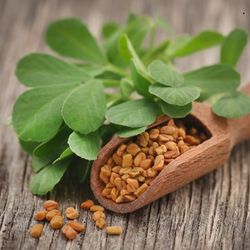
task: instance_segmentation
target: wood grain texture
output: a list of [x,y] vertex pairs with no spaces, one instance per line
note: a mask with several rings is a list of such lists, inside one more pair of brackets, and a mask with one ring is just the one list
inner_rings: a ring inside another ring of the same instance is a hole
[[[250,31],[249,17],[250,13],[250,2],[246,0],[212,0],[208,1],[192,0],[173,1],[169,0],[119,1],[107,0],[103,1],[99,0],[35,0],[0,0],[0,155],[0,249],[39,249],[43,250],[52,249],[139,249],[250,249],[250,203],[249,199],[250,191],[250,142],[248,141],[239,145],[234,149],[230,158],[223,167],[134,213],[127,215],[120,215],[109,212],[107,216],[107,224],[123,226],[124,232],[120,237],[111,237],[96,228],[90,219],[92,214],[81,210],[81,219],[87,226],[86,232],[74,241],[68,242],[62,237],[58,231],[52,231],[47,224],[42,237],[38,240],[30,238],[26,231],[34,224],[33,216],[35,210],[41,208],[43,199],[34,196],[27,190],[27,184],[31,174],[29,160],[26,155],[21,151],[14,133],[8,125],[8,121],[14,100],[25,88],[18,84],[14,74],[16,60],[25,54],[36,51],[49,51],[45,46],[43,39],[43,33],[49,21],[66,16],[78,16],[87,22],[96,35],[99,31],[101,23],[105,20],[112,19],[120,22],[125,20],[128,11],[134,11],[140,14],[161,15],[168,19],[170,24],[174,26],[177,33],[183,32],[192,34],[206,28],[216,29],[226,33],[236,26],[240,26]],[[62,184],[45,199],[49,197],[59,201],[63,209],[70,205],[78,205],[83,199],[92,197],[88,186],[74,186],[73,181],[66,190]],[[215,62],[218,58],[218,51],[215,49],[183,60],[178,60],[180,67],[184,70]],[[249,64],[250,50],[249,44],[247,50],[239,65],[239,69],[242,75],[242,82],[247,82],[250,78]]]

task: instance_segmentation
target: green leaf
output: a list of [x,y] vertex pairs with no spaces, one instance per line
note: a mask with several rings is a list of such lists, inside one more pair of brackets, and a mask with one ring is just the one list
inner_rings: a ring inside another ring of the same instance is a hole
[[222,46],[221,51],[221,60],[220,58],[221,63],[229,64],[230,65],[235,66],[237,63],[247,43],[248,36],[247,32],[241,29],[234,29],[226,38]]
[[230,95],[225,96],[218,100],[213,106],[213,112],[219,116],[221,116],[227,118],[237,118],[246,115],[250,113],[250,97],[242,93],[238,92]]
[[54,188],[56,184],[60,181],[70,163],[70,159],[66,159],[68,160],[61,161],[46,167],[40,171],[40,172],[33,176],[31,178],[29,186],[30,191],[34,194],[39,195],[44,195],[46,194]]
[[181,47],[172,52],[171,56],[176,57],[181,57],[186,56],[193,53],[212,47],[222,44],[224,40],[224,36],[217,32],[211,31],[204,31],[200,33],[187,42],[183,44],[183,47]]
[[89,176],[89,172],[91,165],[91,161],[86,161],[86,159],[83,163],[81,159],[81,164],[78,164],[78,173],[77,171],[78,175],[78,179],[79,183],[83,183]]
[[121,137],[125,138],[130,137],[143,133],[147,128],[147,126],[143,126],[145,127],[135,128],[131,128],[127,127],[122,129],[118,131],[117,132],[116,134],[120,137]]
[[126,99],[124,100],[129,99],[130,95],[133,93],[134,89],[134,88],[131,83],[131,81],[125,78],[123,78],[120,83],[120,90],[122,98]]
[[87,134],[96,130],[101,126],[104,120],[106,109],[106,104],[104,90],[102,83],[100,80],[93,79],[82,85],[73,90],[70,95],[66,98],[62,110],[62,115],[65,122],[70,128],[80,133]]
[[167,51],[167,55],[171,57],[174,53],[185,46],[186,46],[186,44],[192,40],[192,37],[189,35],[183,34],[185,35],[181,35],[175,38],[175,40],[171,41],[168,47],[166,53]]
[[65,149],[61,154],[53,163],[53,164],[58,162],[59,161],[60,161],[69,157],[73,155],[73,153],[69,147]]
[[191,112],[192,108],[192,103],[190,103],[184,106],[181,106],[171,105],[165,102],[160,102],[160,105],[163,112],[165,114],[172,118],[182,118],[186,116]]
[[238,72],[234,70],[231,66],[227,65],[218,64],[215,65],[204,67],[184,74],[184,84],[191,86],[195,86],[200,88],[201,92],[201,99],[206,99],[204,98],[208,96],[217,93],[235,91],[240,84],[240,76]]
[[86,25],[81,22],[81,21],[77,19],[70,18],[68,19],[64,19],[54,22],[50,24],[47,30],[46,37],[47,42],[50,47],[61,55],[71,57],[88,61],[93,63],[104,64],[106,63],[106,59],[103,53],[99,47],[95,39],[89,31]]
[[47,160],[42,158],[39,158],[33,155],[32,154],[31,163],[31,164],[33,172],[37,173],[38,172],[42,169],[48,165]]
[[180,73],[176,71],[170,66],[166,64],[159,60],[154,60],[148,67],[148,71],[149,71],[153,79],[157,82],[163,84],[167,86],[179,86],[184,82],[184,78],[183,77]]
[[97,157],[100,147],[100,136],[97,131],[86,135],[78,134],[80,133],[73,132],[70,136],[68,142],[69,146],[73,153],[82,158],[88,160],[95,160]]
[[54,136],[55,136],[63,122],[60,112],[65,98],[68,94],[68,93],[72,88],[72,86],[65,86],[62,88],[52,86],[44,88],[35,88],[27,91],[22,94],[17,100],[14,106],[12,115],[13,123],[14,128],[19,137],[23,140],[30,141],[35,141],[40,142],[48,140]]
[[108,23],[104,23],[104,25],[102,27],[102,32],[101,30],[102,36],[105,40],[106,39],[110,37],[112,35],[120,28],[118,24],[113,22],[106,22]]
[[107,111],[106,116],[107,120],[111,122],[112,123],[120,125],[134,128],[143,127],[148,125],[154,122],[160,111],[156,103],[153,102],[145,99],[142,99],[138,100],[133,100],[122,103],[112,107]]
[[149,91],[152,94],[158,97],[169,104],[174,105],[180,106],[184,106],[192,102],[197,99],[200,95],[200,92],[198,88],[193,86],[186,86],[172,87],[168,87],[158,84],[154,84],[150,86]]
[[39,145],[39,142],[27,141],[25,141],[21,139],[19,139],[19,143],[24,151],[25,151],[30,154],[32,154],[33,150]]
[[19,61],[17,65],[16,72],[17,77],[24,85],[32,87],[40,87],[54,85],[73,85],[78,84],[87,80],[91,78],[87,71],[72,64],[66,63],[52,56],[45,54],[31,54],[26,56]]

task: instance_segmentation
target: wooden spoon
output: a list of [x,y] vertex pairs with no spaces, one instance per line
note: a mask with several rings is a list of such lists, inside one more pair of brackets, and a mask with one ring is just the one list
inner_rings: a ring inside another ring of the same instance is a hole
[[[104,187],[103,182],[99,179],[100,168],[105,164],[109,157],[113,154],[120,144],[125,143],[130,139],[126,138],[115,137],[101,149],[97,159],[93,164],[91,171],[91,188],[98,202],[106,208],[117,213],[130,213],[150,203],[196,179],[212,171],[222,165],[229,157],[233,146],[242,141],[250,138],[250,115],[235,119],[226,119],[216,116],[211,110],[210,106],[203,103],[194,103],[190,119],[194,120],[210,133],[211,137],[196,147],[189,150],[168,164],[151,183],[147,190],[133,202],[117,204],[111,200],[104,198],[101,194]],[[168,119],[165,115],[158,118],[156,122],[148,127],[150,128],[162,124]],[[250,95],[250,84],[241,90],[249,95]]]

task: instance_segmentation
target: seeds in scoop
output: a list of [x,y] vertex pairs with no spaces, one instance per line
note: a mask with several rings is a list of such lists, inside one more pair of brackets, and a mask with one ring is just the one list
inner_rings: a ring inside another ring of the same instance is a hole
[[106,232],[110,235],[120,235],[122,232],[122,228],[119,226],[109,226],[111,227],[106,227]]
[[65,212],[66,217],[69,219],[75,219],[79,217],[79,213],[76,209],[72,207],[68,207]]
[[122,157],[117,155],[115,152],[113,155],[113,159],[116,164],[117,165],[121,165],[122,163]]
[[133,163],[133,159],[131,154],[125,154],[124,156],[123,154],[122,163],[122,167],[128,168],[131,167]]
[[76,220],[70,220],[72,221],[68,221],[67,225],[68,225],[72,228],[78,232],[82,232],[85,231],[85,226]]
[[61,231],[65,236],[67,239],[72,240],[76,238],[77,234],[77,233],[72,227],[68,225],[64,225],[61,230]]
[[141,149],[140,148],[137,144],[133,143],[132,142],[129,146],[128,144],[127,151],[127,152],[133,156],[134,156],[139,152],[140,152]]
[[117,155],[121,157],[125,151],[127,147],[127,145],[123,144],[121,144],[118,148],[116,152]]
[[103,213],[104,209],[102,206],[98,205],[94,205],[90,207],[90,210],[91,212],[102,211]]
[[141,195],[147,190],[148,186],[146,183],[142,184],[134,193],[134,194],[137,198],[138,197]]
[[34,220],[40,221],[45,220],[47,212],[46,210],[41,210],[43,211],[38,211],[36,212],[34,218],[36,219]]
[[55,209],[59,208],[58,207],[58,203],[56,201],[52,200],[48,200],[44,202],[44,208],[48,211]]
[[61,211],[58,210],[58,209],[54,209],[50,211],[49,211],[46,216],[46,220],[49,221],[51,221],[52,218],[57,215],[61,215]]
[[142,132],[144,133],[140,134],[138,140],[139,138],[139,145],[143,147],[147,147],[149,140],[149,133],[147,132]]
[[151,129],[149,133],[149,138],[152,140],[156,140],[158,137],[160,132],[159,129]]
[[54,216],[51,220],[50,223],[50,224],[53,229],[60,229],[63,225],[63,217],[59,215]]
[[127,191],[130,192],[134,192],[139,188],[139,184],[137,180],[133,179],[129,179],[131,178],[127,179]]
[[87,200],[83,202],[80,206],[81,208],[86,209],[90,209],[90,207],[94,205],[94,202],[91,200]]
[[146,159],[146,157],[145,153],[141,152],[139,153],[138,153],[134,159],[134,165],[137,167],[139,167],[141,162],[142,161]]
[[168,125],[166,126],[161,127],[160,132],[161,134],[172,135],[172,137],[175,133],[176,129],[174,126]]
[[150,159],[144,159],[146,160],[142,160],[140,164],[140,167],[145,170],[149,168],[149,166],[150,168],[152,164],[152,160]]
[[156,157],[154,163],[153,169],[158,170],[156,171],[161,171],[163,169],[164,165],[164,157],[163,155],[159,155],[157,156]]
[[35,238],[39,238],[41,235],[43,229],[43,225],[41,224],[36,224],[32,226],[30,230],[30,235]]

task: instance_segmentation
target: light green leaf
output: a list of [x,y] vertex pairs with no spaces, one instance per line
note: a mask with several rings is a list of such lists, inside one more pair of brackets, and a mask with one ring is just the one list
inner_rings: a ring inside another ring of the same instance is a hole
[[46,167],[40,171],[40,172],[33,176],[31,178],[29,186],[30,191],[34,194],[39,195],[44,195],[46,194],[54,188],[56,184],[60,181],[68,167],[70,163],[70,159],[66,159],[68,160],[61,161]]
[[106,22],[102,27],[102,32],[101,30],[102,36],[105,39],[107,39],[112,35],[120,28],[118,24],[113,22]]
[[65,86],[61,88],[49,86],[45,88],[35,88],[27,91],[20,96],[19,97],[14,105],[12,117],[13,121],[13,125],[17,134],[22,140],[31,141],[35,141],[40,142],[48,140],[54,136],[58,132],[63,120],[61,116],[61,111],[62,105],[68,93],[72,88],[72,86]]
[[201,100],[208,96],[216,93],[225,92],[235,91],[240,84],[240,76],[238,72],[228,65],[217,64],[215,65],[204,67],[184,74],[184,84],[191,86],[195,86],[200,88],[201,92]]
[[134,89],[133,85],[131,84],[130,80],[129,80],[125,78],[123,78],[120,83],[120,90],[122,98],[126,99],[124,100],[129,99],[130,95],[133,93]]
[[233,94],[223,97],[216,102],[213,106],[213,112],[219,116],[221,116],[227,118],[237,118],[246,115],[250,113],[250,97],[242,93],[238,92]]
[[172,118],[182,118],[186,116],[191,112],[192,108],[192,103],[190,103],[184,106],[181,106],[171,105],[165,102],[160,102],[160,105],[164,114],[165,114]]
[[187,42],[185,42],[183,43],[183,47],[180,47],[174,51],[173,50],[171,56],[176,57],[181,57],[186,56],[193,53],[212,47],[222,44],[224,40],[224,36],[217,32],[211,31],[204,31],[200,33]]
[[121,137],[125,138],[130,137],[143,133],[147,128],[147,126],[143,126],[145,127],[137,128],[129,128],[129,127],[121,129],[122,130],[117,131],[116,135],[117,134],[120,138]]
[[200,95],[200,92],[198,88],[193,86],[186,86],[172,87],[168,87],[158,84],[154,84],[150,86],[149,91],[152,94],[158,97],[169,104],[174,105],[180,106],[184,106],[192,102],[197,99]]
[[174,70],[171,66],[166,64],[159,60],[155,60],[148,66],[148,70],[154,80],[159,83],[163,84],[167,86],[179,86],[183,83],[184,79],[182,75],[178,72]]
[[39,158],[33,155],[32,154],[31,160],[31,164],[33,172],[37,173],[38,172],[42,169],[48,165],[47,160],[42,158]]
[[32,87],[40,87],[54,85],[71,85],[78,84],[87,80],[91,78],[87,71],[72,64],[66,63],[52,56],[45,54],[31,54],[26,56],[19,61],[17,65],[16,72],[17,77],[24,85]]
[[74,132],[70,135],[68,142],[69,146],[73,153],[74,153],[78,156],[84,159],[91,160],[95,160],[99,151],[100,147],[100,136],[97,131],[86,135],[82,135],[78,133]]
[[167,55],[171,56],[170,57],[177,51],[182,48],[192,40],[192,37],[189,35],[183,34],[185,35],[181,35],[177,37],[172,41],[170,43],[168,47],[166,53],[167,51]]
[[234,29],[226,38],[222,46],[221,51],[221,60],[220,58],[221,63],[229,64],[233,66],[235,66],[237,63],[247,43],[248,36],[247,32],[241,29]]
[[46,35],[46,41],[50,47],[61,55],[71,57],[88,61],[93,63],[104,64],[106,63],[106,59],[104,55],[98,45],[95,39],[89,31],[86,25],[81,22],[81,21],[77,19],[70,18],[68,19],[64,19],[56,21],[49,25]]
[[62,115],[65,122],[70,128],[80,133],[87,134],[96,130],[101,126],[104,120],[106,109],[106,104],[104,90],[102,83],[100,80],[93,79],[82,85],[73,90],[69,96],[65,100],[62,110]]
[[107,111],[106,116],[107,120],[111,122],[112,123],[124,126],[135,128],[146,126],[154,122],[159,113],[159,108],[156,103],[153,102],[148,100],[142,99],[138,100],[133,100],[122,103],[112,107]]
[[57,163],[57,162],[67,158],[73,155],[73,153],[69,147],[65,149],[61,154],[53,163],[53,164]]

